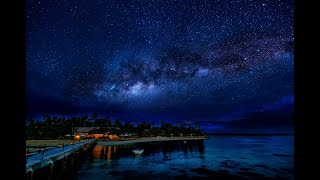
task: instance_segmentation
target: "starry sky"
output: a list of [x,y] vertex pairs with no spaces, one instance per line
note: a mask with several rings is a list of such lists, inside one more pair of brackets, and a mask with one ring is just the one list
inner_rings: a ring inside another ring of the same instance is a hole
[[276,132],[292,130],[294,95],[294,0],[125,0],[26,0],[26,46],[27,116],[39,117],[45,113],[71,115],[97,112],[99,115],[120,118],[134,123],[144,121],[159,123],[165,120],[177,124],[199,122],[206,132]]

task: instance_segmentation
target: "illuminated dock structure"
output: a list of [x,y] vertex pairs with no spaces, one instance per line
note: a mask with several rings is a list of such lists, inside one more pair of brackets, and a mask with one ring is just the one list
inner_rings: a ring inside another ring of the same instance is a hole
[[83,140],[79,142],[66,145],[46,150],[42,149],[39,153],[31,155],[27,155],[26,162],[26,173],[31,173],[32,175],[35,170],[43,168],[50,165],[51,169],[52,169],[56,161],[58,161],[62,159],[67,159],[70,155],[85,151],[91,147],[96,144],[96,139],[90,139],[88,140]]

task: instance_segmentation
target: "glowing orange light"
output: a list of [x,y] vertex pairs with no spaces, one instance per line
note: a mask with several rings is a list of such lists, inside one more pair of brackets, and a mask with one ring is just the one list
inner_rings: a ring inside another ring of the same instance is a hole
[[114,139],[119,137],[116,135],[109,135],[109,139]]
[[76,135],[74,138],[74,139],[79,140],[80,140],[80,135]]

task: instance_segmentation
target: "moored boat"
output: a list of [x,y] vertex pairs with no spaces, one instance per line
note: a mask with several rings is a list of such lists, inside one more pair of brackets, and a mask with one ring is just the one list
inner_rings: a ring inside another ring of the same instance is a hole
[[134,149],[136,150],[132,150],[132,153],[136,155],[142,154],[144,151],[144,149]]

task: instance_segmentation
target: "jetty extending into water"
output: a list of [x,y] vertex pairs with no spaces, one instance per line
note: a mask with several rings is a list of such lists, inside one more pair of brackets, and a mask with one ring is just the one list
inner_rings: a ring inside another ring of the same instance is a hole
[[30,173],[32,174],[35,170],[46,167],[46,166],[50,166],[51,168],[52,169],[56,161],[58,161],[62,159],[66,159],[71,155],[77,153],[86,151],[88,149],[94,145],[95,145],[96,141],[95,139],[90,139],[88,140],[83,140],[79,142],[73,143],[66,145],[54,148],[51,148],[47,150],[42,150],[37,153],[30,155],[29,154],[26,158],[26,173]]

